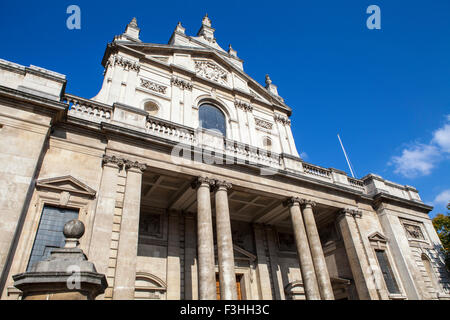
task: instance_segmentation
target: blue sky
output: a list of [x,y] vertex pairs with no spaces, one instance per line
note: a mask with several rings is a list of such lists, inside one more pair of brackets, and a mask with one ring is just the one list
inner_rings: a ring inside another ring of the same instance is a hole
[[[244,62],[244,70],[262,84],[267,72],[288,105],[293,108],[292,129],[299,151],[306,154],[305,160],[318,165],[349,171],[336,136],[339,132],[359,178],[369,173],[376,173],[391,181],[416,186],[424,202],[436,206],[431,215],[445,211],[445,204],[450,198],[450,0],[418,1],[257,1],[253,2],[231,1],[95,1],[74,1],[1,1],[0,6],[0,24],[4,39],[0,47],[0,58],[26,65],[32,64],[66,74],[68,79],[67,92],[89,98],[95,96],[101,86],[103,69],[101,61],[106,45],[116,35],[121,34],[132,17],[136,17],[141,30],[141,38],[144,42],[167,43],[178,21],[182,22],[188,35],[196,35],[206,11],[212,21],[218,43],[226,49],[230,42]],[[76,3],[81,9],[81,30],[66,29],[66,7]],[[381,8],[381,30],[366,29],[366,8],[373,3]]]

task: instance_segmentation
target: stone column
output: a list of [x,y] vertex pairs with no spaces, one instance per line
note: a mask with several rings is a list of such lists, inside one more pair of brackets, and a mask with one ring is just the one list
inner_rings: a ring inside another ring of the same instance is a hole
[[216,223],[218,260],[219,268],[220,290],[221,300],[237,300],[236,281],[233,247],[231,227],[228,200],[227,190],[231,188],[231,184],[224,181],[216,181],[215,186]]
[[98,194],[97,206],[94,219],[88,255],[95,265],[99,273],[105,274],[107,273],[112,233],[117,188],[118,174],[119,169],[123,166],[124,161],[114,156],[103,155],[103,170],[100,187]]
[[210,178],[199,177],[193,185],[197,190],[197,242],[198,262],[199,300],[216,300],[216,284],[215,271],[214,248],[212,220],[210,194],[210,188],[213,182]]
[[355,219],[360,218],[362,214],[360,210],[346,209],[342,209],[338,218],[338,223],[344,244],[350,267],[354,280],[359,299],[364,300],[377,300],[378,297],[373,279],[369,273],[371,269],[368,263],[367,257],[364,250],[363,243],[357,228]]
[[289,207],[290,214],[293,227],[302,277],[306,298],[309,300],[320,300],[319,290],[313,262],[310,250],[301,212],[300,205],[303,201],[298,198],[294,197],[287,200],[284,205]]
[[308,200],[303,200],[302,208],[302,212],[311,252],[318,282],[320,292],[322,300],[334,300],[334,296],[328,271],[324,255],[312,208],[316,205],[315,202]]
[[125,166],[127,170],[127,175],[120,232],[115,279],[113,298],[115,300],[134,299],[136,268],[138,238],[140,211],[141,189],[142,179],[142,172],[146,169],[146,165],[136,162],[126,161]]
[[179,213],[175,211],[170,211],[168,219],[168,238],[167,271],[167,291],[166,295],[168,300],[180,300],[180,286],[181,282],[180,263],[180,247],[179,224]]

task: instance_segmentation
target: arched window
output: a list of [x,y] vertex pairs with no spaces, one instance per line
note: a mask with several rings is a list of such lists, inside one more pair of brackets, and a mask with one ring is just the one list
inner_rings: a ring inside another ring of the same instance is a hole
[[212,130],[219,132],[224,136],[226,136],[226,122],[224,113],[216,107],[210,104],[202,104],[199,108],[199,126],[202,128]]

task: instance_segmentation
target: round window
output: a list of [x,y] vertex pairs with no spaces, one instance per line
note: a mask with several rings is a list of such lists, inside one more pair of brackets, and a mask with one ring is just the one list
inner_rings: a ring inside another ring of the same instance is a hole
[[144,104],[144,110],[148,112],[150,116],[155,116],[157,115],[159,111],[159,107],[158,106],[155,102],[151,101],[149,101]]

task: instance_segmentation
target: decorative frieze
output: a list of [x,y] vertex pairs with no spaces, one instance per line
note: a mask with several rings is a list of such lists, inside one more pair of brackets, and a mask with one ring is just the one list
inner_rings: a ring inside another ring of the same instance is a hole
[[214,63],[209,61],[203,60],[196,60],[195,63],[195,71],[197,75],[222,84],[227,84],[228,79],[228,75],[227,72]]
[[280,122],[286,125],[290,125],[291,124],[291,120],[287,117],[283,115],[276,113],[274,115],[274,119],[276,122]]
[[238,99],[235,99],[235,103],[234,101],[236,107],[241,109],[247,112],[252,112],[253,108],[251,104]]
[[161,85],[156,83],[149,80],[143,79],[141,77],[141,86],[147,89],[149,89],[156,92],[164,94],[166,93],[167,86]]
[[193,83],[190,81],[184,80],[184,79],[173,76],[171,79],[171,84],[179,87],[184,90],[185,89],[191,91],[192,91],[193,87]]
[[111,56],[105,66],[105,70],[110,64],[114,66],[118,65],[124,68],[124,70],[133,70],[137,72],[141,71],[140,70],[140,66],[139,62],[129,60],[119,55],[116,54]]
[[270,122],[259,118],[255,118],[255,122],[256,126],[269,130],[272,130],[273,126],[273,123]]

